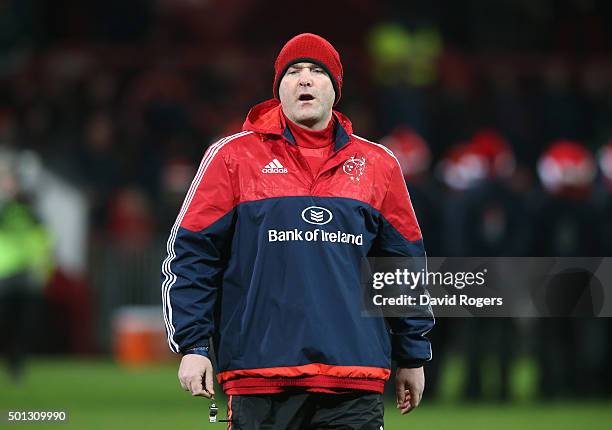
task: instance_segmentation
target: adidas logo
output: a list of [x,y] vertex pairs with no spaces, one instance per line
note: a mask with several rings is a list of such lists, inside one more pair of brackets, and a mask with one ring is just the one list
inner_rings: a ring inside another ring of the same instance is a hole
[[283,167],[281,163],[275,158],[262,169],[263,174],[264,173],[287,173],[288,171],[287,169]]

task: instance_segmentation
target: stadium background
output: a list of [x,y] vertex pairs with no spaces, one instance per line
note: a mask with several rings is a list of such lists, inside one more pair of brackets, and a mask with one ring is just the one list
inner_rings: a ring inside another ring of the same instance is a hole
[[[600,0],[337,1],[297,3],[253,0],[61,1],[1,0],[0,5],[0,178],[15,178],[18,201],[37,215],[28,255],[38,255],[38,261],[23,266],[37,274],[18,292],[0,257],[1,349],[6,365],[0,373],[0,410],[68,410],[74,428],[192,426],[214,428],[206,423],[208,401],[186,397],[176,381],[177,358],[168,355],[162,335],[159,271],[166,237],[204,149],[218,137],[238,131],[250,106],[271,96],[273,61],[283,43],[298,32],[311,31],[328,38],[341,51],[346,82],[338,109],[352,119],[357,134],[389,145],[405,162],[405,173],[430,256],[609,256],[612,250],[612,151],[612,84],[612,5]],[[386,428],[412,425],[433,428],[605,428],[612,421],[611,322],[582,317],[547,320],[440,320],[433,333],[434,360],[426,369],[428,383],[422,408],[402,421],[389,400]],[[10,249],[14,225],[0,217],[0,249]],[[2,211],[11,198],[2,193]]]

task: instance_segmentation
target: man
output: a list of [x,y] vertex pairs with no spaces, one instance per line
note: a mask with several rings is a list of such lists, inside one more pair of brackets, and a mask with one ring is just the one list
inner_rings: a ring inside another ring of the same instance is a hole
[[386,148],[353,135],[350,120],[332,109],[341,96],[343,70],[338,53],[327,40],[312,34],[301,34],[287,42],[275,62],[274,98],[251,109],[242,132],[213,143],[206,152],[168,240],[168,255],[163,264],[162,296],[169,343],[173,351],[184,354],[178,374],[182,387],[196,396],[213,397],[213,370],[209,356],[209,338],[213,339],[218,368],[217,380],[229,396],[228,413],[231,429],[327,427],[380,429],[383,424],[382,389],[390,374],[392,354],[398,365],[396,380],[398,408],[405,414],[419,405],[424,386],[423,363],[431,358],[430,344],[424,336],[432,327],[434,318],[366,318],[361,316],[360,263],[366,256],[424,256],[422,240],[398,162]]
[[23,174],[19,166],[24,164],[25,156],[11,149],[0,145],[0,325],[3,329],[0,337],[3,343],[9,374],[15,383],[21,382],[24,375],[26,359],[37,338],[39,318],[43,297],[43,291],[53,270],[53,254],[51,236],[46,227],[39,221],[31,201],[31,194],[24,185]]

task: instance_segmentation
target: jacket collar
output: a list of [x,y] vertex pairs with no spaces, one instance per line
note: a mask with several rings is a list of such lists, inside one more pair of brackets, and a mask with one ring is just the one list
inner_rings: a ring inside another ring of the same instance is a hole
[[[277,99],[272,99],[254,106],[248,113],[247,118],[243,126],[243,131],[248,131],[285,138],[288,142],[295,145],[295,140],[288,127],[284,126],[281,117],[282,115],[280,103]],[[350,142],[350,136],[352,133],[352,125],[349,119],[339,112],[334,110],[333,114],[337,121],[334,143],[334,151],[338,151]]]

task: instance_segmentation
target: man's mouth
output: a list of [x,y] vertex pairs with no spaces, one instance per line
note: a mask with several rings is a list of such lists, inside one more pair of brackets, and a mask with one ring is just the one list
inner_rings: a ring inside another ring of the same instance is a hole
[[298,98],[299,101],[310,101],[314,100],[315,97],[310,94],[301,94]]

